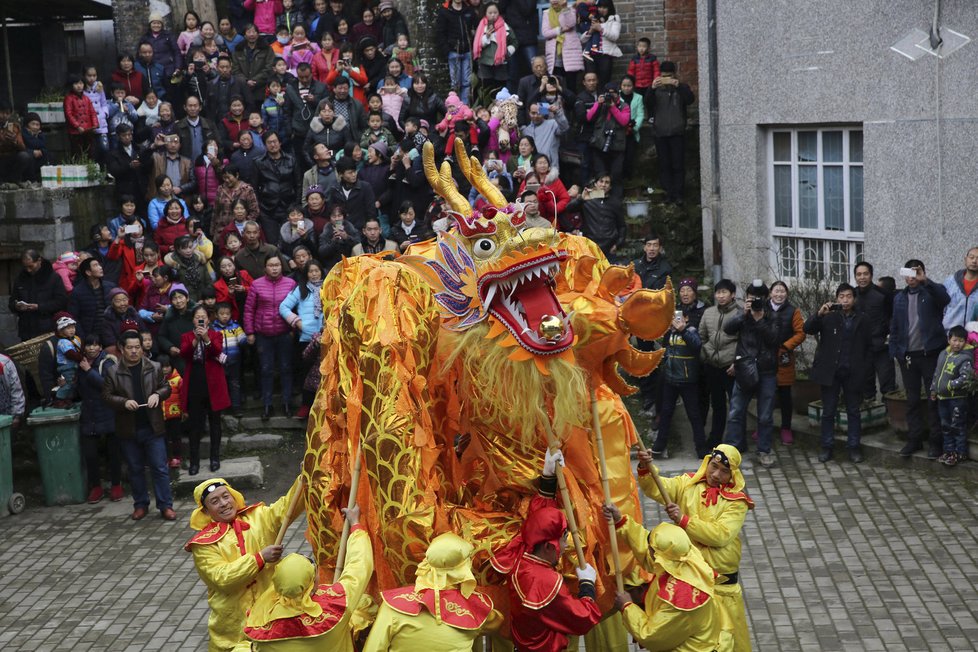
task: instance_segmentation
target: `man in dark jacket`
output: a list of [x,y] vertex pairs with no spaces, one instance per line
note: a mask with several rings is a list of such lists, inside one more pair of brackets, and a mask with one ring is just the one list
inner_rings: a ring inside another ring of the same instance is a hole
[[287,217],[288,208],[296,201],[296,189],[301,182],[300,169],[292,155],[282,151],[281,141],[275,131],[265,135],[266,153],[255,161],[256,192],[261,212],[262,229],[271,244],[278,244],[280,227]]
[[666,203],[684,203],[685,173],[685,135],[687,115],[687,107],[693,103],[694,96],[689,86],[680,82],[676,76],[676,64],[671,61],[663,61],[661,65],[661,76],[655,79],[651,88],[649,107],[653,121],[660,181],[666,193]]
[[448,61],[451,85],[458,95],[462,103],[468,105],[472,67],[471,47],[478,19],[474,9],[462,0],[450,0],[447,4],[438,8],[436,18],[435,33],[439,35],[438,42],[442,59]]
[[667,279],[672,272],[671,264],[661,253],[661,241],[658,234],[653,233],[646,237],[644,247],[644,255],[635,261],[635,272],[641,279],[643,288],[655,290],[663,289]]
[[747,288],[744,312],[724,322],[723,330],[729,335],[739,335],[734,365],[735,369],[735,381],[724,439],[724,443],[735,445],[742,453],[747,451],[746,424],[747,405],[756,395],[758,408],[758,460],[764,467],[771,467],[777,460],[771,451],[773,424],[773,413],[777,382],[777,357],[779,346],[777,324],[770,314],[768,303],[769,288],[758,278]]
[[208,140],[220,140],[215,123],[201,115],[202,106],[200,100],[195,96],[187,96],[184,105],[186,116],[175,124],[176,132],[179,136],[181,145],[180,154],[193,162],[203,153]]
[[[133,129],[127,124],[121,124],[117,128],[118,145],[107,154],[106,161],[107,170],[115,180],[115,197],[118,201],[124,194],[141,200],[145,209],[145,183],[141,170],[140,156],[143,150],[134,142]],[[146,214],[143,209],[140,214]]]
[[594,241],[608,258],[612,259],[618,248],[625,240],[624,212],[620,200],[610,194],[612,184],[610,175],[604,174],[596,179],[593,185],[585,188],[581,195],[570,202],[565,210],[581,212],[583,220],[581,228],[583,235]]
[[9,310],[18,317],[18,335],[22,342],[54,331],[54,314],[66,310],[68,303],[68,296],[61,278],[54,270],[52,264],[33,249],[27,249],[21,259],[23,269],[14,280],[9,297]]
[[351,235],[355,236],[362,228],[366,220],[377,215],[374,193],[370,185],[357,179],[356,163],[351,157],[343,157],[336,163],[336,170],[340,183],[331,189],[327,197],[328,210],[332,212],[335,207],[339,206],[343,208],[349,222],[353,224],[355,228]]
[[325,84],[313,79],[311,67],[308,63],[300,63],[297,69],[297,83],[286,85],[284,111],[286,128],[289,132],[296,161],[304,165],[306,158],[303,152],[304,141],[309,130],[311,120],[316,116],[319,103],[328,96],[328,90]]
[[258,108],[264,99],[265,88],[272,74],[275,57],[274,51],[261,39],[257,28],[253,25],[247,25],[244,34],[245,40],[237,46],[232,55],[232,71],[235,77],[245,85],[247,92],[242,94],[249,102],[247,110],[254,110]]
[[223,56],[218,59],[217,66],[218,76],[209,83],[208,90],[209,104],[207,108],[209,118],[216,124],[218,123],[228,114],[232,98],[239,97],[244,99],[246,104],[251,95],[246,83],[241,77],[233,75],[231,58]]
[[871,372],[873,326],[867,314],[859,312],[855,307],[855,290],[849,283],[841,283],[836,291],[836,301],[823,304],[816,314],[810,316],[803,327],[806,334],[818,336],[819,341],[810,375],[811,380],[821,385],[822,408],[821,425],[821,453],[818,460],[824,463],[832,459],[835,423],[840,391],[845,399],[847,418],[847,446],[852,463],[859,463],[864,460],[860,448],[861,426],[860,406],[865,375]]
[[707,445],[703,419],[700,412],[699,380],[701,364],[700,359],[701,341],[696,327],[690,324],[686,315],[681,313],[674,316],[670,330],[665,335],[666,351],[662,366],[662,392],[658,435],[652,447],[653,457],[665,457],[671,422],[677,399],[682,398],[685,410],[693,431],[693,439],[697,458],[701,458],[708,454],[710,449]]
[[[914,276],[905,276],[906,287],[894,295],[893,312],[890,324],[889,352],[899,365],[907,399],[908,441],[899,453],[906,458],[922,448],[924,432],[923,416],[921,412],[921,388],[928,389],[932,383],[939,353],[947,345],[942,321],[944,309],[951,300],[945,287],[928,279],[924,265],[920,260],[912,259],[903,267],[916,272]],[[926,404],[930,428],[928,459],[935,459],[942,454],[942,433],[936,402],[928,399]]]
[[68,310],[77,322],[77,335],[83,339],[89,334],[100,335],[102,331],[103,319],[105,310],[110,304],[110,292],[116,288],[116,284],[104,279],[104,269],[98,260],[94,258],[88,258],[79,265],[77,279],[68,302]]
[[122,353],[122,363],[109,369],[105,377],[102,398],[116,411],[116,433],[120,439],[128,468],[134,503],[133,520],[140,520],[146,516],[149,500],[145,477],[145,467],[149,467],[152,474],[157,507],[163,519],[171,521],[177,519],[172,504],[169,473],[166,462],[165,428],[161,404],[170,396],[171,388],[158,363],[144,357],[138,331],[126,331],[121,336],[119,346]]
[[597,72],[586,72],[583,77],[582,82],[583,89],[579,92],[574,106],[575,124],[578,125],[575,141],[581,158],[578,182],[582,187],[589,182],[592,166],[592,151],[590,145],[594,131],[594,122],[587,119],[587,115],[593,106],[599,100]]
[[358,232],[355,226],[341,214],[331,214],[330,221],[325,227],[320,237],[318,256],[324,270],[328,271],[345,256],[349,257],[358,241]]
[[856,302],[854,310],[866,316],[872,330],[871,355],[871,363],[875,372],[866,374],[863,392],[863,398],[868,401],[876,400],[876,380],[879,380],[880,393],[884,395],[896,390],[894,362],[889,353],[886,340],[889,334],[889,327],[892,314],[892,296],[873,282],[874,269],[870,263],[864,261],[856,264],[854,269]]

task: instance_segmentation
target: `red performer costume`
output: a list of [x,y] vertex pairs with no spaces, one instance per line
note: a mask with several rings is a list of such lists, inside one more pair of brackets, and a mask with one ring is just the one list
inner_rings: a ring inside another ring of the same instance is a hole
[[577,571],[579,582],[578,596],[574,597],[555,567],[564,546],[568,529],[567,521],[555,498],[557,484],[555,472],[557,462],[563,463],[560,451],[553,454],[548,452],[543,474],[539,483],[539,495],[533,499],[519,535],[493,554],[490,561],[495,569],[508,577],[513,642],[519,652],[559,652],[565,649],[570,635],[584,635],[602,619],[601,611],[594,599],[596,570],[589,565]]

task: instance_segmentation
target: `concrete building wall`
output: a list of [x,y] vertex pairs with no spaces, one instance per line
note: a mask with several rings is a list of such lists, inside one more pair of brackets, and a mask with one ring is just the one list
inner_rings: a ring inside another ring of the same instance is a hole
[[[914,62],[889,48],[913,28],[929,30],[933,4],[907,0],[882,3],[829,0],[819,3],[797,3],[786,0],[761,0],[749,3],[716,2],[718,116],[710,116],[709,0],[698,0],[698,22],[704,246],[707,265],[713,262],[715,246],[722,247],[723,275],[742,280],[758,276],[770,277],[771,205],[768,195],[767,133],[772,126],[860,124],[864,132],[865,208],[865,258],[877,265],[877,275],[893,275],[907,258],[920,257],[936,279],[960,267],[965,249],[975,243],[973,209],[978,202],[978,184],[974,183],[974,154],[978,145],[978,87],[973,76],[978,67],[978,43],[973,41],[942,60],[927,53]],[[978,14],[968,0],[944,1],[942,25],[978,40]],[[718,164],[719,202],[712,195],[715,160]],[[718,143],[716,157],[711,141],[715,133]]]

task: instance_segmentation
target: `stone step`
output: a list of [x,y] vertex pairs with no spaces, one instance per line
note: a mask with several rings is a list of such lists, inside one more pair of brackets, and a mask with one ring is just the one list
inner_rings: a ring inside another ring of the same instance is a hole
[[305,433],[307,425],[307,419],[285,418],[279,411],[277,416],[273,416],[267,421],[262,420],[261,415],[251,416],[245,416],[240,419],[234,419],[233,426],[228,423],[234,417],[226,417],[224,423],[233,431],[246,431],[257,432],[273,430],[283,430],[292,432]]
[[[222,449],[237,451],[252,451],[271,450],[277,448],[282,444],[284,437],[280,434],[264,432],[242,432],[222,439]],[[204,457],[209,449],[210,441],[209,436],[203,436],[200,443],[200,450],[204,452]],[[182,437],[183,447],[189,446],[189,437]]]
[[221,468],[215,472],[210,472],[207,459],[205,455],[198,475],[190,476],[185,468],[176,472],[176,478],[173,482],[173,490],[175,495],[186,496],[192,496],[194,488],[202,481],[214,477],[221,477],[237,488],[257,488],[262,486],[264,482],[264,473],[262,463],[258,457],[245,457],[225,459],[221,461]]

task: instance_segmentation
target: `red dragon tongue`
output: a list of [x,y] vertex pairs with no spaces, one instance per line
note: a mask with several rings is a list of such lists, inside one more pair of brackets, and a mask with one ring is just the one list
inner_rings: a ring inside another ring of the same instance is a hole
[[523,307],[528,326],[534,333],[538,333],[538,328],[545,315],[559,316],[563,314],[559,303],[545,279],[540,278],[528,283],[524,283],[514,297]]

